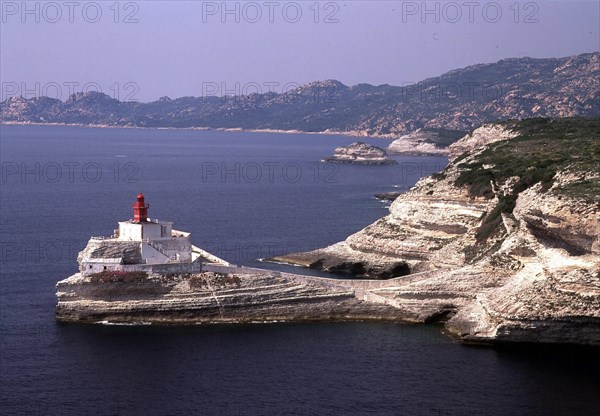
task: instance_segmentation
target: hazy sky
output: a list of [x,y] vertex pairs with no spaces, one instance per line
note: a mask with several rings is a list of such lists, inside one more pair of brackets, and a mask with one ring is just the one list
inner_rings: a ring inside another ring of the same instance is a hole
[[472,64],[490,62],[510,57],[559,57],[600,50],[600,5],[599,1],[497,1],[416,2],[408,1],[259,1],[253,2],[149,1],[120,2],[116,8],[114,1],[86,1],[26,2],[1,0],[0,76],[2,84],[2,100],[12,95],[47,95],[63,99],[72,91],[100,89],[111,96],[127,100],[152,101],[166,94],[171,97],[280,91],[315,80],[336,79],[348,85],[360,83],[404,85]]

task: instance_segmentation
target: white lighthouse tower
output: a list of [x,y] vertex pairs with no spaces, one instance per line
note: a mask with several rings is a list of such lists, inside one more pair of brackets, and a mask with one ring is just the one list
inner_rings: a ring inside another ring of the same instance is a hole
[[119,222],[119,228],[115,235],[119,241],[131,241],[140,242],[141,256],[145,264],[159,264],[177,262],[190,262],[192,255],[190,233],[172,230],[172,222],[166,221],[152,220],[148,218],[147,213],[149,206],[145,201],[143,194],[139,193],[136,198],[136,202],[132,205],[134,213],[133,220]]
[[145,201],[144,194],[139,193],[133,206],[133,219],[119,222],[119,227],[111,237],[92,237],[83,251],[79,253],[78,257],[81,273],[87,275],[108,271],[117,272],[129,272],[140,271],[166,273],[189,273],[201,271],[203,261],[228,263],[192,245],[190,233],[172,229],[173,222],[149,219],[148,214],[149,205]]

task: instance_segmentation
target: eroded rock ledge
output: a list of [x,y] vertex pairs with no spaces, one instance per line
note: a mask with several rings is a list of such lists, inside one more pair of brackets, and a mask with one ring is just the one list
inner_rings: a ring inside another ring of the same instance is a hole
[[403,320],[402,311],[383,303],[370,302],[357,298],[354,289],[328,280],[253,269],[239,268],[239,272],[225,269],[228,273],[214,272],[163,275],[159,274],[143,275],[132,273],[110,276],[84,276],[77,274],[57,283],[58,304],[56,310],[57,319],[63,321],[94,323],[102,322],[119,323],[187,324],[206,323],[244,323],[274,321],[372,320]]

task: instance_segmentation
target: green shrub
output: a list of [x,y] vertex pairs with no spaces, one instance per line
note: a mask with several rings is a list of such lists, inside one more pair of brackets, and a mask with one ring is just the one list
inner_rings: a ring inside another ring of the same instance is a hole
[[[519,121],[506,121],[505,125],[521,135],[513,139],[497,142],[490,145],[471,162],[462,164],[460,173],[455,182],[456,186],[467,187],[471,197],[483,197],[489,199],[494,198],[493,187],[503,185],[510,177],[518,177],[509,190],[509,195],[499,197],[499,203],[484,219],[476,234],[477,242],[483,242],[493,234],[501,223],[501,213],[512,214],[518,194],[539,183],[543,192],[547,192],[554,184],[554,178],[557,172],[596,172],[600,175],[600,118],[587,119],[583,118],[545,119],[536,118]],[[555,193],[600,204],[600,180],[583,180],[552,189]]]

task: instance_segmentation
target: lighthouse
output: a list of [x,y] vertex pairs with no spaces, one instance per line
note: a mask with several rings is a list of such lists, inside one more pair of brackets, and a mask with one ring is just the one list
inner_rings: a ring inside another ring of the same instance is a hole
[[162,221],[155,219],[149,219],[148,214],[149,204],[146,203],[144,195],[140,192],[136,197],[136,201],[132,204],[133,212],[133,220],[119,222],[119,229],[116,233],[119,240],[134,241],[141,241],[151,239],[170,239],[172,236],[172,222],[166,221]]
[[92,237],[86,248],[81,254],[80,264],[82,273],[89,274],[105,271],[117,271],[121,272],[136,271],[142,271],[153,272],[158,266],[161,271],[176,272],[187,272],[199,270],[200,264],[197,260],[198,256],[193,256],[190,233],[172,229],[172,222],[148,218],[149,204],[146,203],[144,195],[140,192],[132,205],[133,211],[133,219],[118,222],[119,227],[111,237]]
[[173,229],[171,221],[163,221],[148,217],[149,204],[145,203],[145,196],[140,192],[132,205],[133,211],[133,219],[118,222],[119,226],[111,236],[92,237],[83,251],[79,253],[78,260],[81,272],[83,276],[104,272],[126,273],[131,272],[162,273],[195,273],[201,271],[203,262],[230,266],[227,262],[191,244],[191,235],[187,232]]
[[136,198],[136,202],[132,205],[134,212],[134,216],[133,221],[137,223],[144,222],[148,222],[147,216],[147,212],[150,204],[146,204],[142,192],[140,192]]

